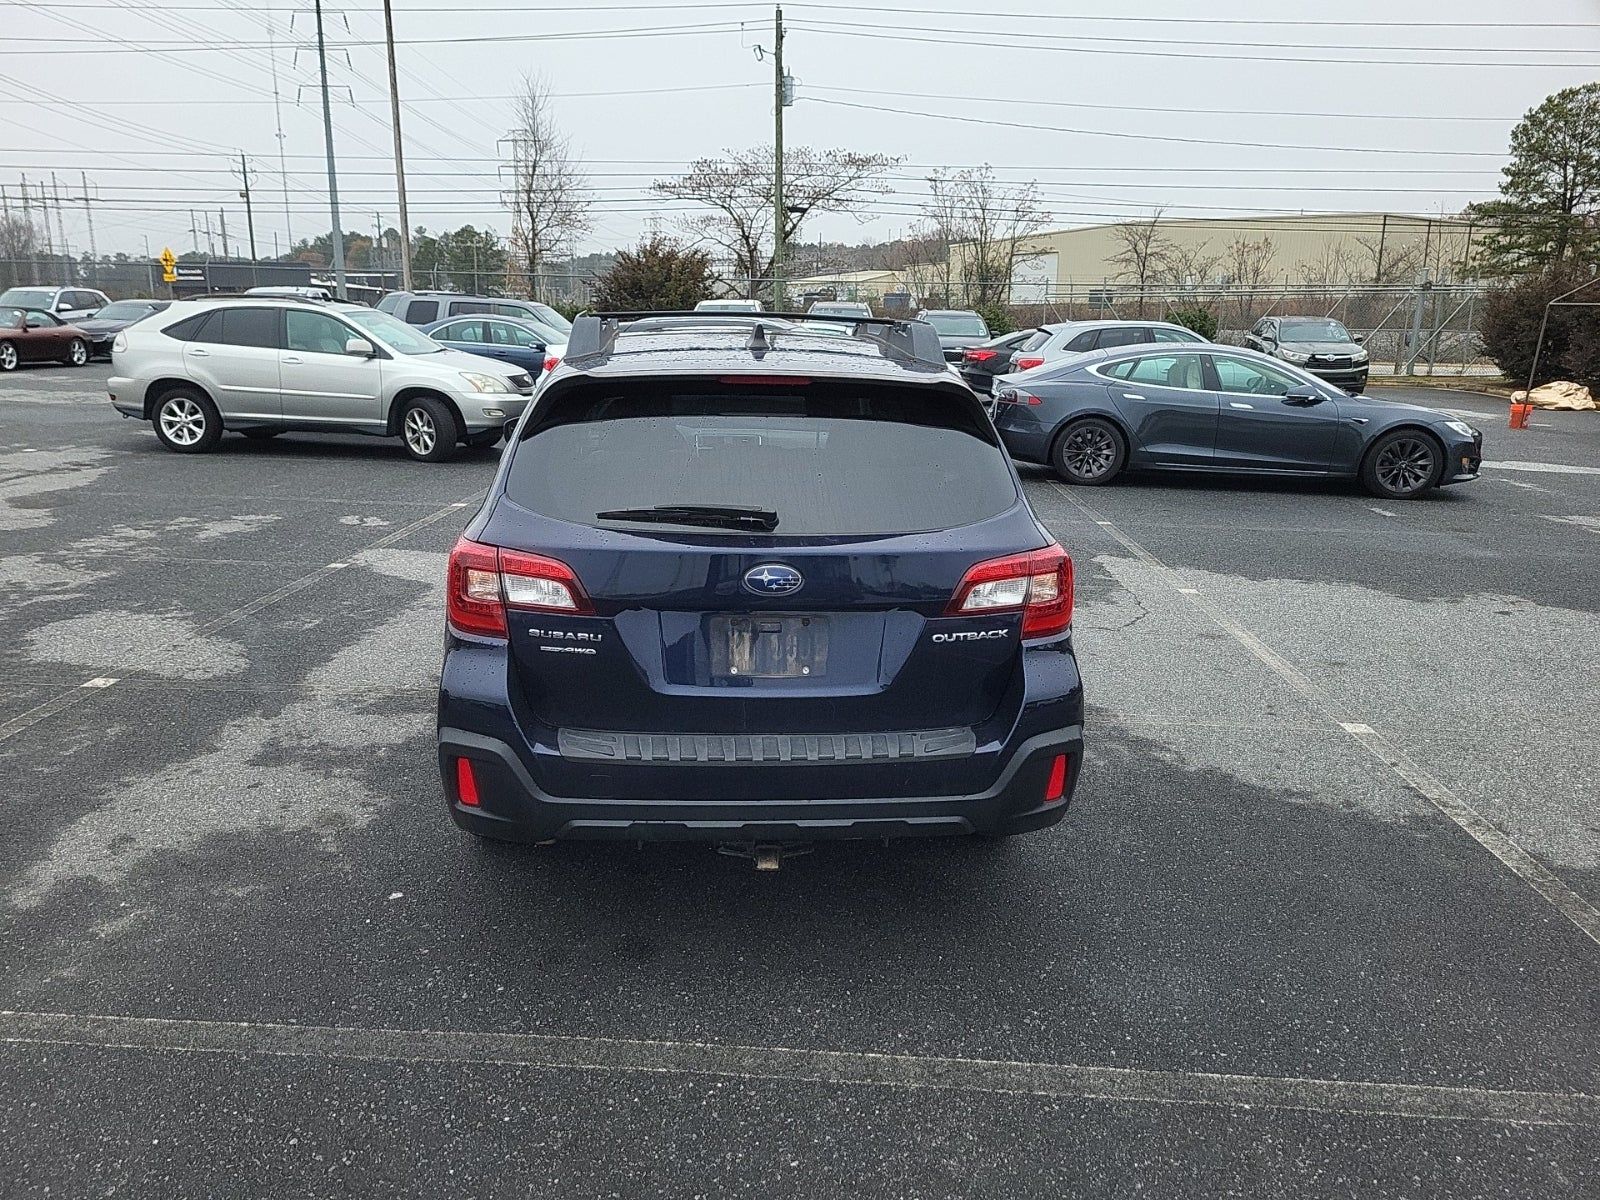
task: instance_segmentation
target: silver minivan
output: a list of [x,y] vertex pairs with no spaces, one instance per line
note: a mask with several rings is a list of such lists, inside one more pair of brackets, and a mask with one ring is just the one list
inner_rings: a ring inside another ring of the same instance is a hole
[[178,453],[212,450],[227,430],[252,438],[269,438],[288,430],[400,436],[412,458],[442,462],[462,445],[487,446],[499,441],[505,423],[521,414],[533,393],[534,379],[522,368],[450,350],[392,315],[354,304],[251,296],[183,301],[119,334],[112,346],[112,376],[107,383],[114,408],[126,417],[150,421],[161,444]]

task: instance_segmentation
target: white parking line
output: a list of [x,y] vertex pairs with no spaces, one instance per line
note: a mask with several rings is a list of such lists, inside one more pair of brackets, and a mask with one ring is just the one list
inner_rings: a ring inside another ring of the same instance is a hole
[[[1596,944],[1600,946],[1600,911],[1572,890],[1535,857],[1369,725],[1344,720],[1334,701],[1302,672],[1204,597],[1196,595],[1190,599],[1203,613],[1282,679],[1475,841],[1507,867]],[[1055,490],[1143,562],[1175,584],[1179,580],[1175,571],[1084,503],[1058,482]]]
[[1582,515],[1560,516],[1541,514],[1542,518],[1548,521],[1575,526],[1586,530],[1592,533],[1600,534],[1600,517],[1586,516]]
[[1377,506],[1368,505],[1369,510],[1388,518],[1394,518],[1398,515],[1394,512]]
[[1423,1120],[1469,1120],[1511,1125],[1600,1127],[1600,1097],[1582,1093],[1536,1092],[1468,1087],[1117,1068],[1099,1066],[609,1038],[569,1037],[507,1032],[379,1029],[0,1011],[0,1043],[89,1047],[118,1051],[145,1051],[388,1062],[508,1066],[695,1076],[1053,1097],[1126,1103],[1189,1104],[1236,1109],[1266,1109],[1376,1115]]
[[1483,469],[1540,473],[1582,475],[1600,475],[1600,467],[1594,467],[1552,463],[1495,460],[1483,462]]

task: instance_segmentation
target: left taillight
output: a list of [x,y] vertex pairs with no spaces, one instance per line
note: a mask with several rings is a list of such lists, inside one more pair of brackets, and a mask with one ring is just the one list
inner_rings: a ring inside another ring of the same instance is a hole
[[547,372],[551,371],[561,363],[561,357],[553,354],[545,356],[543,364],[543,371]]
[[1020,372],[1030,370],[1043,365],[1046,360],[1041,356],[1028,355],[1016,357],[1013,364],[1013,370]]
[[963,357],[964,361],[980,363],[988,361],[998,356],[998,350],[987,348],[970,348],[963,351]]
[[947,609],[946,616],[1022,611],[1023,615],[1022,636],[1029,639],[1063,633],[1070,626],[1073,606],[1073,562],[1060,545],[1054,543],[1042,549],[988,560],[969,568]]
[[112,344],[112,353],[116,353],[125,352],[127,348],[127,338],[125,332],[119,332],[115,337]]
[[451,625],[462,633],[503,638],[507,636],[507,609],[559,612],[575,615],[593,615],[593,609],[574,572],[564,562],[538,555],[499,548],[460,538],[451,551],[448,567],[447,617]]

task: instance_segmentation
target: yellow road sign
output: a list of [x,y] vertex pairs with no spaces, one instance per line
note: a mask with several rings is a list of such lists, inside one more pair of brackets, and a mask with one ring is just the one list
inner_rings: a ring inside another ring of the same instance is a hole
[[159,260],[163,268],[163,282],[172,283],[176,281],[175,267],[177,260],[175,255],[171,248],[164,248]]

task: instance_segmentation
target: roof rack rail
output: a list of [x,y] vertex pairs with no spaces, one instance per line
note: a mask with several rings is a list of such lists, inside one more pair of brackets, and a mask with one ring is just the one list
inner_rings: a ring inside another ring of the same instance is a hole
[[851,325],[853,337],[877,344],[885,353],[923,366],[944,369],[947,365],[937,333],[931,325],[919,320],[785,312],[733,313],[682,310],[670,311],[648,310],[582,313],[575,319],[567,343],[566,361],[595,359],[603,362],[613,353],[617,336],[627,322],[640,319],[686,318],[703,327],[721,320],[762,330],[762,341],[771,333],[787,334],[793,331],[763,326],[763,318],[785,322],[829,322]]
[[326,300],[321,298],[286,294],[258,294],[252,295],[244,293],[201,293],[179,299],[191,301],[233,300],[255,302],[280,301],[303,303],[324,306],[335,301]]

